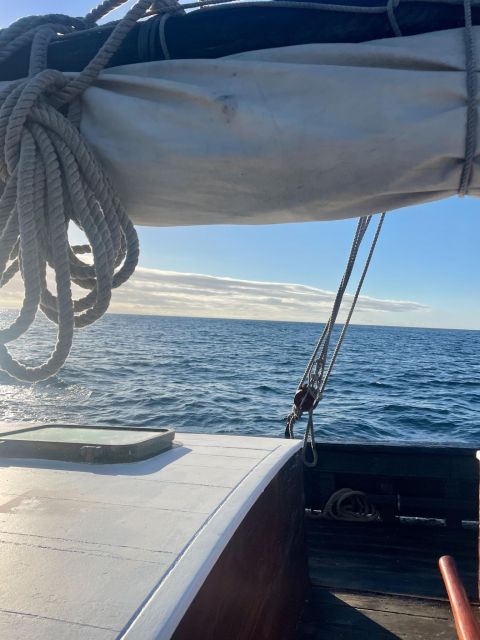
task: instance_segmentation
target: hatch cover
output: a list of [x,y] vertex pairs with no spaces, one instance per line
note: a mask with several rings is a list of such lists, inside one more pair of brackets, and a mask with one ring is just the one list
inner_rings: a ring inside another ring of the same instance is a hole
[[0,435],[0,458],[36,458],[76,462],[109,463],[132,462],[152,457],[172,447],[175,432],[171,429],[165,428],[151,429],[139,428],[71,425],[65,424],[55,424],[29,427],[5,432]]

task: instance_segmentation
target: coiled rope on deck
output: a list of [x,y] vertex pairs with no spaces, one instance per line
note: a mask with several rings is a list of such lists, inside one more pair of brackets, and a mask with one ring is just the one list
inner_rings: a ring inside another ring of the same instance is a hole
[[[124,283],[135,270],[139,253],[137,234],[104,171],[79,131],[79,98],[105,67],[132,27],[150,11],[152,0],[139,0],[115,26],[108,39],[84,70],[71,79],[59,71],[46,69],[48,44],[59,35],[94,27],[97,21],[127,0],[107,0],[82,19],[56,14],[23,18],[0,32],[0,63],[6,60],[24,46],[30,45],[29,77],[0,87],[0,287],[4,287],[18,272],[23,280],[24,294],[23,304],[15,320],[0,330],[0,368],[14,378],[30,382],[44,380],[55,374],[66,361],[72,344],[74,328],[89,325],[101,317],[108,308],[113,289]],[[36,367],[15,360],[6,345],[26,333],[32,324],[39,309],[58,326],[56,344],[47,360]],[[69,222],[76,224],[85,234],[89,244],[87,248],[70,246],[68,232]],[[56,293],[50,291],[47,282],[47,266],[54,271]],[[72,283],[89,291],[77,301],[72,297]],[[77,255],[91,251],[92,262],[83,262]],[[166,0],[166,10],[172,10],[172,1]],[[156,11],[161,3],[156,1]]]
[[366,522],[379,521],[381,518],[379,511],[369,502],[368,497],[364,492],[347,488],[343,488],[333,493],[327,501],[321,512],[314,511],[308,512],[309,517],[316,519],[357,522]]

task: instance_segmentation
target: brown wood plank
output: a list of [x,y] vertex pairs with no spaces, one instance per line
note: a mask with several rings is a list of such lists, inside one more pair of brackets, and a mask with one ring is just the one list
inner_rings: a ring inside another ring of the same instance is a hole
[[456,640],[456,635],[452,618],[447,604],[427,600],[328,590],[323,588],[313,587],[310,591],[302,627],[299,636],[300,640],[431,640]]
[[446,599],[446,593],[438,568],[438,558],[443,555],[451,555],[455,557],[468,593],[472,599],[477,599],[477,533],[475,529],[460,529],[453,531],[445,528],[408,525],[391,526],[380,524],[346,523],[308,520],[308,533],[310,577],[313,584],[339,589]]
[[309,519],[307,525],[309,546],[312,552],[320,551],[327,543],[331,550],[345,551],[351,550],[357,553],[378,553],[391,556],[396,552],[402,552],[413,557],[420,556],[426,559],[431,558],[438,554],[443,555],[447,554],[455,556],[459,559],[471,560],[476,553],[477,528],[452,530],[442,527],[432,527],[413,524],[386,525],[381,523],[368,524],[364,523],[344,523]]
[[[452,616],[449,604],[444,601],[370,593],[351,592],[326,590],[338,600],[338,606],[353,607],[357,609],[363,609],[371,611],[376,611],[388,613],[393,613],[452,621]],[[316,599],[315,610],[319,615],[323,608],[327,608],[331,606],[327,598],[322,597],[322,590],[324,593],[326,589],[313,587],[314,592],[318,588],[318,596]]]
[[317,440],[318,447],[322,450],[363,452],[368,453],[397,453],[407,451],[414,454],[433,456],[439,456],[443,458],[445,455],[459,457],[468,457],[476,452],[477,448],[468,443],[428,442],[384,441],[374,441],[356,440],[343,441],[327,440],[321,441]]
[[417,560],[429,562],[438,555],[453,555],[457,557],[459,562],[466,561],[473,569],[472,556],[476,554],[476,545],[477,533],[475,529],[459,529],[454,531],[438,527],[426,527],[404,524],[406,525],[392,526],[372,524],[353,524],[346,526],[342,523],[321,522],[317,524],[308,522],[308,538],[310,548],[313,554],[321,550],[328,544],[330,551],[361,553],[386,555],[392,557],[395,553],[400,552],[407,558],[411,557]]

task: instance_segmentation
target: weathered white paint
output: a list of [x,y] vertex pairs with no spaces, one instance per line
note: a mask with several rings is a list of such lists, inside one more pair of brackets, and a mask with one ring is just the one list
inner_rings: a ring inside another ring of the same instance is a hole
[[[49,640],[60,638],[103,640],[115,638],[168,640],[213,566],[243,518],[272,478],[300,446],[299,441],[235,436],[177,434],[175,448],[147,461],[117,465],[83,465],[34,460],[0,460],[0,637],[27,640]],[[4,423],[0,428],[3,433],[12,427]]]

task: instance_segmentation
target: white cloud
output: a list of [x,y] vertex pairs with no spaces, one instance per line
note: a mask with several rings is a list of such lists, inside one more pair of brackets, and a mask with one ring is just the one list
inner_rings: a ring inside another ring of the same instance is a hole
[[[329,316],[335,293],[300,284],[253,281],[191,273],[158,270],[139,267],[130,281],[115,291],[110,309],[112,312],[163,315],[282,320],[295,321],[324,321]],[[399,324],[412,323],[411,317],[430,311],[427,306],[415,302],[383,299],[361,296],[358,301],[354,321],[358,323]],[[21,298],[20,280],[16,281],[0,292],[0,306],[18,306]],[[346,309],[352,297],[347,294],[344,305]]]

